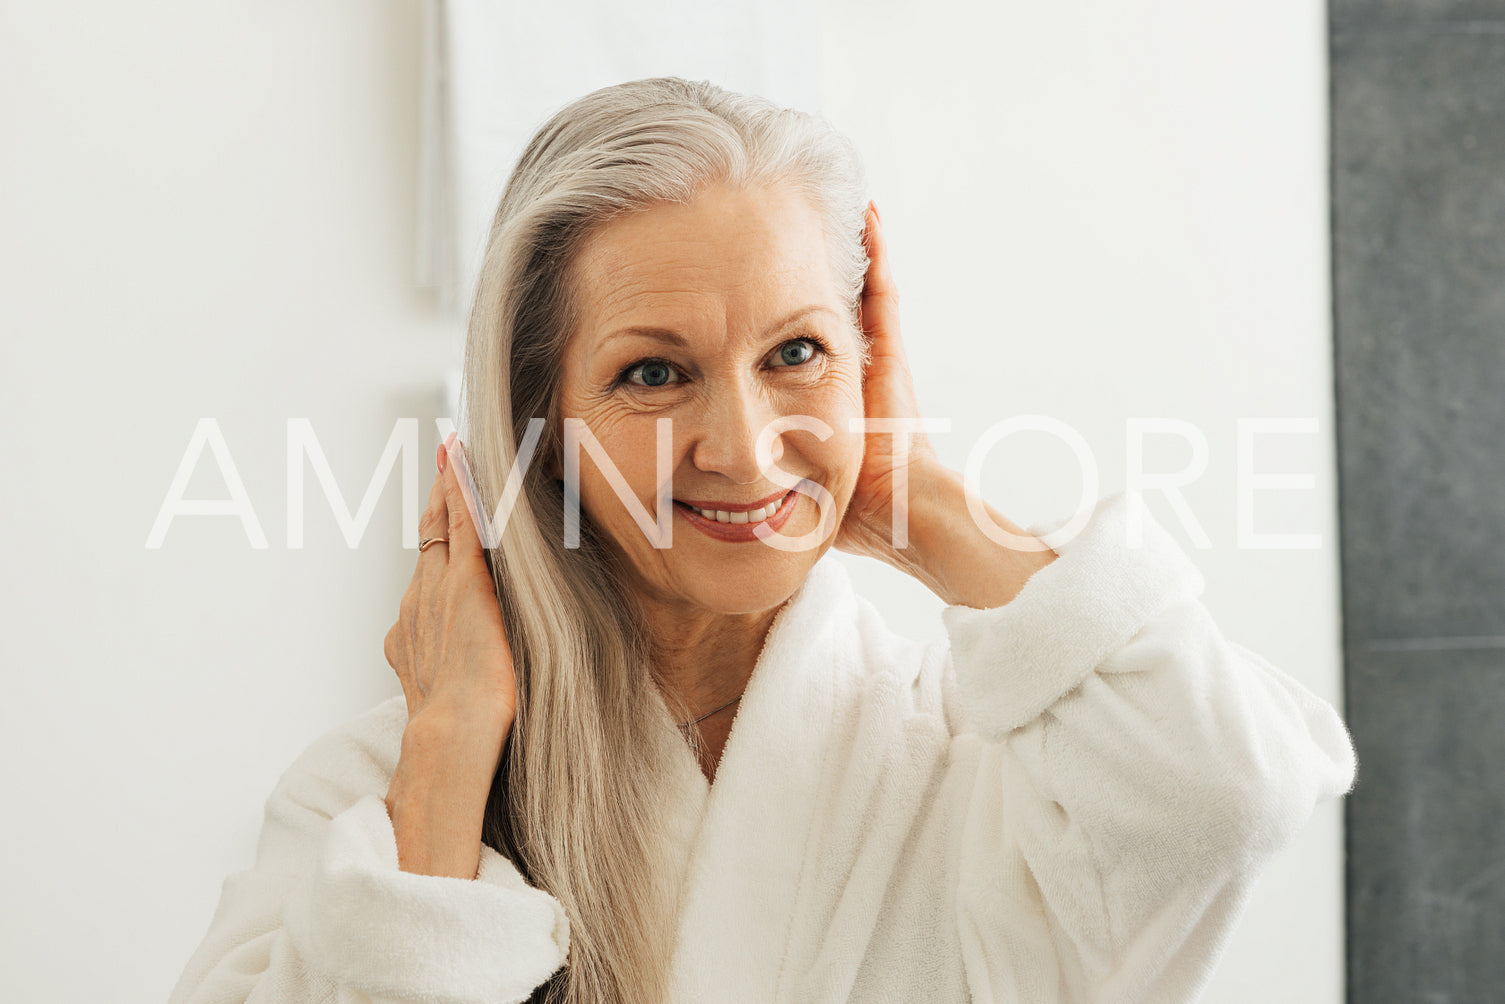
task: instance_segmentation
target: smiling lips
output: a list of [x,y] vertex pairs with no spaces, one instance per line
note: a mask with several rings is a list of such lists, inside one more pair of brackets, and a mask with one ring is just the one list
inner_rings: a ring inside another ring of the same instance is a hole
[[764,499],[749,503],[731,503],[708,500],[675,500],[676,508],[690,524],[713,538],[725,541],[737,542],[757,540],[756,524],[765,523],[775,532],[787,521],[798,499],[797,491],[786,489]]
[[724,523],[741,523],[758,522],[773,514],[790,489],[784,489],[763,499],[744,504],[701,500],[676,500],[698,511],[708,519],[712,519]]

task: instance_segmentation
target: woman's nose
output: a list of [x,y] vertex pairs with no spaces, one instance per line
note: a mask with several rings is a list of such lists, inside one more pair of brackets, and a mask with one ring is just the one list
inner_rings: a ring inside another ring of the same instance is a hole
[[[755,484],[765,480],[757,455],[757,439],[766,426],[779,417],[753,388],[719,388],[709,396],[702,418],[694,432],[695,439],[691,452],[691,460],[697,469],[721,474],[738,484]],[[782,440],[777,438],[772,443],[769,461],[776,462],[783,454]]]

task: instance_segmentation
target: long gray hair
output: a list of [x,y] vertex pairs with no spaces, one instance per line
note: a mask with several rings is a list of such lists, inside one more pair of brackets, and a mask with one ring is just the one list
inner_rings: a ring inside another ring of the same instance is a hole
[[510,177],[494,217],[470,318],[464,372],[466,444],[484,510],[493,511],[533,416],[548,423],[502,538],[488,553],[520,688],[517,711],[486,807],[483,840],[515,863],[529,882],[558,898],[570,922],[569,960],[532,998],[552,1002],[657,1002],[666,998],[679,906],[660,835],[671,757],[687,739],[674,723],[695,717],[660,686],[645,625],[609,543],[583,512],[579,548],[564,547],[564,491],[551,475],[563,449],[558,385],[564,351],[579,319],[569,272],[586,238],[617,217],[663,203],[687,203],[707,184],[722,182],[738,187],[793,186],[822,217],[835,280],[855,319],[867,261],[862,241],[865,185],[854,148],[822,119],[704,83],[658,77],[597,90],[560,110],[535,134]]

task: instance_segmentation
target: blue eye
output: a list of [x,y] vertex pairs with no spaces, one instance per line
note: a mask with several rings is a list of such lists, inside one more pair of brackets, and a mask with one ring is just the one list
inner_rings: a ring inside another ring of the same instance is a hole
[[652,387],[662,387],[678,381],[676,373],[669,364],[661,360],[649,360],[630,366],[624,374],[628,381],[639,386]]
[[796,339],[785,343],[779,350],[776,357],[781,365],[796,366],[803,364],[815,355],[816,348],[815,343],[809,339]]

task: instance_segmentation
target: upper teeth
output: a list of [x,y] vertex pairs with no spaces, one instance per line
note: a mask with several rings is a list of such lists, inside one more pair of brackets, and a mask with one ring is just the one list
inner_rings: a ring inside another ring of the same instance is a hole
[[740,511],[730,512],[722,510],[696,508],[695,510],[707,519],[713,519],[719,522],[738,524],[759,522],[771,516],[777,509],[783,497],[763,507],[749,511]]

